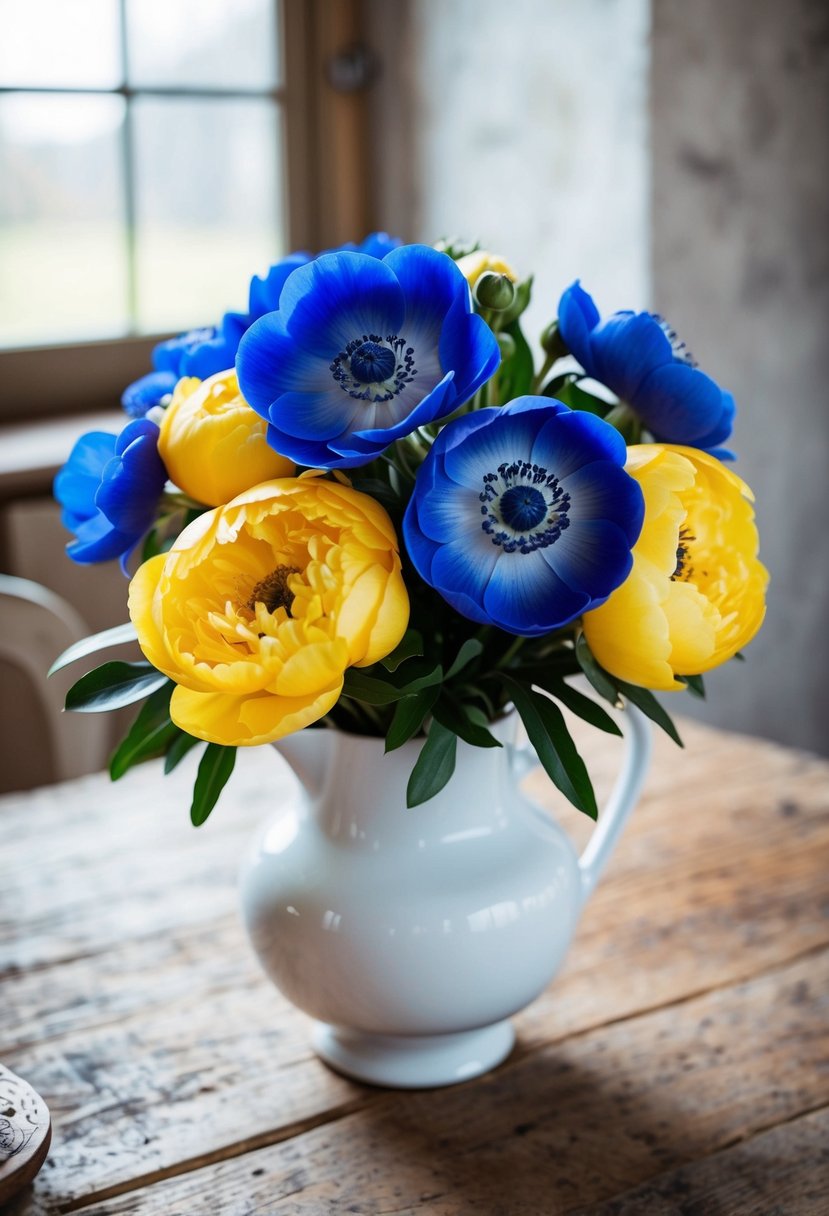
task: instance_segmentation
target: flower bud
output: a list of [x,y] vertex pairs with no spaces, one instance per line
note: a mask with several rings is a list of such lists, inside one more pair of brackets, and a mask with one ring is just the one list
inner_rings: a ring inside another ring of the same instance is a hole
[[498,275],[504,275],[514,284],[517,280],[517,275],[510,265],[498,254],[494,254],[486,250],[477,249],[462,256],[457,256],[457,265],[473,290],[476,286],[478,281],[485,272],[492,272]]
[[509,308],[513,303],[515,296],[515,286],[513,282],[506,274],[489,271],[485,271],[478,279],[474,289],[475,299],[482,308],[500,312]]
[[546,355],[551,359],[563,358],[570,353],[561,335],[558,321],[557,319],[550,322],[541,335],[541,346]]

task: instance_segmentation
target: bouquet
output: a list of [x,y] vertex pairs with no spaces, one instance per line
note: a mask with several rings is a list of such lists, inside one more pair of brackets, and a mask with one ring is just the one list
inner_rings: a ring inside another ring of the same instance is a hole
[[[410,246],[379,234],[318,256],[293,254],[250,282],[249,309],[156,346],[153,371],[126,389],[122,401],[129,420],[118,436],[95,431],[80,438],[54,482],[74,562],[119,560],[130,578],[129,623],[85,640],[65,651],[52,670],[137,638],[144,660],[106,663],[80,677],[67,695],[66,708],[90,713],[141,703],[136,719],[110,761],[113,780],[141,761],[162,755],[168,772],[196,745],[203,744],[190,815],[203,824],[232,772],[237,748],[265,744],[302,729],[334,729],[385,738],[386,752],[423,738],[408,786],[409,807],[430,799],[452,776],[458,739],[480,748],[500,746],[489,726],[514,706],[544,769],[567,798],[590,817],[598,814],[591,781],[562,715],[563,706],[601,730],[620,733],[601,702],[634,704],[680,742],[655,690],[704,694],[703,673],[740,654],[762,625],[767,575],[758,558],[751,490],[727,465],[735,401],[701,370],[666,322],[650,313],[619,312],[604,318],[578,281],[564,291],[534,356],[521,324],[533,288],[500,257],[456,241]],[[585,695],[566,679],[582,672],[599,697]]]

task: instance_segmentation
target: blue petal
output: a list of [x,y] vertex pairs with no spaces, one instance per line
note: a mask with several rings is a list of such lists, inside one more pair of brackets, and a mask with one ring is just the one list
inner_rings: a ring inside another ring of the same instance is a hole
[[717,384],[704,373],[686,364],[674,362],[654,371],[641,385],[635,403],[635,408],[651,431],[665,437],[666,442],[695,445],[698,439],[713,433],[717,435],[717,443],[728,436],[720,433],[720,426],[729,406],[723,401],[724,394]]
[[[419,519],[419,503],[414,495],[410,500],[404,515],[402,529],[406,549],[419,575],[431,585],[431,567],[433,558],[437,550],[437,546],[423,533]],[[423,470],[421,469],[417,476],[420,477]]]
[[483,383],[489,380],[500,365],[501,357],[497,339],[488,325],[480,316],[470,313],[464,298],[458,297],[449,310],[440,333],[439,356],[442,368],[454,368],[457,394],[457,406],[466,403]]
[[597,606],[596,601],[603,600],[627,577],[632,565],[629,540],[620,527],[607,520],[581,520],[572,522],[554,543],[541,551],[546,562],[574,592],[581,592],[590,598],[591,606]]
[[624,464],[627,452],[624,440],[616,429],[597,416],[580,411],[569,411],[552,417],[539,432],[532,447],[531,458],[536,463],[551,470],[560,481],[570,476],[583,466],[599,460],[606,460],[620,466]]
[[404,313],[403,294],[395,276],[385,262],[362,254],[345,252],[325,255],[294,271],[283,287],[279,313],[285,328],[298,343],[309,352],[330,360],[352,340],[362,334],[399,332]]
[[[415,341],[415,332],[423,336],[430,331],[436,341],[445,317],[456,299],[460,299],[466,311],[470,311],[468,283],[451,257],[427,246],[415,244],[401,247],[388,254],[383,264],[394,272],[402,290],[405,300],[405,314],[400,332],[411,342]],[[443,368],[452,367],[454,363],[442,361]]]
[[113,527],[103,514],[99,514],[84,523],[78,531],[77,539],[69,544],[66,551],[70,558],[80,564],[96,563],[116,558],[135,542],[135,536],[126,535]]
[[454,372],[449,371],[440,382],[415,408],[396,424],[390,427],[354,431],[355,440],[364,440],[374,446],[380,442],[384,448],[395,440],[409,434],[419,426],[427,424],[453,411],[459,403],[454,390]]
[[289,276],[293,271],[311,260],[311,255],[304,252],[298,252],[290,255],[271,267],[265,277],[254,276],[251,280],[249,291],[249,320],[252,321],[278,308],[283,287]]
[[267,418],[271,404],[283,393],[307,391],[317,392],[330,387],[345,395],[334,380],[330,370],[330,360],[317,357],[304,350],[286,330],[279,314],[270,313],[254,323],[241,340],[236,358],[236,367],[242,396],[254,410]]
[[572,524],[577,521],[611,519],[622,528],[631,547],[636,541],[640,533],[644,517],[644,498],[639,484],[617,464],[602,460],[585,465],[561,481],[561,488],[570,496],[571,502],[568,514]]
[[[447,543],[456,538],[474,536],[476,531],[482,531],[482,517],[479,493],[473,489],[461,488],[445,481],[431,493],[427,484],[419,488],[418,514],[420,525],[425,534],[437,542]],[[422,467],[417,478],[422,477]]]
[[341,463],[330,451],[327,444],[299,439],[282,432],[275,426],[269,425],[267,429],[267,443],[277,452],[299,465],[317,468],[327,468],[340,467]]
[[364,406],[363,402],[353,398],[341,390],[337,384],[331,383],[330,389],[322,392],[288,392],[281,395],[272,403],[268,412],[270,420],[279,430],[300,439],[327,442],[337,438],[347,436]]
[[144,416],[148,410],[160,404],[164,397],[173,392],[178,376],[172,371],[157,371],[146,374],[131,384],[124,390],[121,399],[122,406],[128,415],[136,418]]
[[591,332],[600,321],[600,315],[592,298],[580,285],[577,279],[561,296],[558,309],[559,326],[562,337],[569,350],[588,374],[592,375],[592,355],[590,341]]
[[478,535],[462,536],[453,541],[439,545],[432,561],[431,572],[431,583],[441,594],[460,593],[467,595],[484,610],[489,608],[485,601],[486,591],[498,563],[506,555],[478,528]]
[[593,367],[590,374],[610,388],[616,395],[632,404],[639,411],[637,394],[644,379],[658,368],[671,365],[673,358],[671,343],[659,323],[647,313],[617,312],[596,327],[591,336]]
[[215,327],[211,326],[188,331],[174,338],[165,341],[155,346],[152,355],[152,360],[154,368],[159,371],[172,371],[178,378],[181,374],[182,361],[187,353],[203,343],[215,337],[217,332]]
[[387,232],[375,232],[366,237],[356,248],[357,251],[378,258],[384,258],[391,252],[402,245],[402,239],[390,236]]
[[561,580],[544,559],[544,549],[528,554],[502,552],[488,583],[483,602],[484,609],[499,626],[513,633],[531,636],[546,632],[565,624],[579,615],[589,603],[589,597],[573,590]]
[[487,420],[489,424],[470,431],[460,443],[446,449],[444,457],[445,468],[449,477],[458,484],[480,491],[484,474],[496,471],[501,464],[530,459],[537,433],[543,428],[546,412],[543,407],[535,411],[519,412],[511,416],[504,411],[484,411],[490,416]]

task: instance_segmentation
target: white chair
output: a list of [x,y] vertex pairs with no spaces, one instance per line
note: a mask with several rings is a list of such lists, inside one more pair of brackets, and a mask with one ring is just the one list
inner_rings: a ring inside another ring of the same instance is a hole
[[[90,630],[75,609],[64,599],[36,582],[8,575],[0,575],[0,662],[18,669],[26,678],[41,712],[36,720],[11,733],[29,754],[21,757],[20,771],[31,774],[24,784],[32,784],[31,773],[35,774],[35,784],[74,777],[103,768],[107,758],[109,730],[105,715],[64,713],[62,709],[66,690],[82,672],[72,667],[47,680],[47,672],[54,659],[71,644],[88,635]],[[20,788],[14,756],[7,755],[0,776],[0,788]],[[13,698],[7,685],[6,690],[0,689],[0,704],[2,708],[1,733],[20,708],[9,703]],[[43,722],[46,726],[47,738],[41,738]]]

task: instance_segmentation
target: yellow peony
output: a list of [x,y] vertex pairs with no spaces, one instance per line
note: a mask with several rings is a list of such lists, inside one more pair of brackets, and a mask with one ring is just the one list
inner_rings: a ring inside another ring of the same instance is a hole
[[240,393],[235,370],[216,373],[204,381],[187,376],[179,381],[161,423],[158,448],[171,480],[182,490],[200,503],[215,506],[228,502],[239,494],[263,481],[292,475],[295,466],[266,443],[267,422],[250,408]]
[[645,501],[645,519],[641,535],[633,551],[633,568],[627,579],[602,606],[584,615],[584,631],[591,650],[602,666],[621,680],[653,689],[668,690],[684,687],[674,676],[700,674],[722,664],[753,639],[764,619],[768,572],[757,559],[758,539],[752,506],[753,496],[745,483],[715,458],[697,449],[648,443],[629,448],[626,470],[641,486]]
[[151,663],[175,682],[170,714],[178,726],[196,737],[226,745],[255,745],[275,740],[321,718],[338,700],[347,666],[367,666],[393,651],[408,626],[409,608],[394,529],[384,509],[369,496],[337,483],[307,476],[269,481],[243,493],[229,503],[201,516],[182,532],[169,553],[152,558],[140,567],[130,585],[129,608],[142,650]]
[[469,283],[470,288],[474,288],[479,278],[486,272],[506,275],[513,283],[517,283],[517,274],[512,268],[500,255],[484,250],[479,250],[463,256],[457,260],[457,265]]

